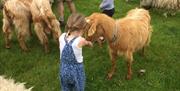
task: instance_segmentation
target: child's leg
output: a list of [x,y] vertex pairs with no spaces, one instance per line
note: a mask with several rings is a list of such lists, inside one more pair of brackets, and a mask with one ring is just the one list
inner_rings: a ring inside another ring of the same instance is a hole
[[61,87],[62,91],[70,91],[71,89],[71,88],[68,84],[66,80],[62,77],[61,78]]
[[82,80],[78,82],[75,87],[76,91],[84,91],[85,87],[85,80]]
[[71,13],[75,13],[76,11],[75,5],[74,4],[72,0],[66,0],[66,1]]
[[71,91],[68,85],[67,84],[65,85],[66,84],[62,85],[61,86],[62,91]]
[[77,75],[78,75],[75,83],[75,87],[76,91],[84,91],[85,87],[85,74],[83,66],[81,65],[80,69],[77,70],[79,70]]

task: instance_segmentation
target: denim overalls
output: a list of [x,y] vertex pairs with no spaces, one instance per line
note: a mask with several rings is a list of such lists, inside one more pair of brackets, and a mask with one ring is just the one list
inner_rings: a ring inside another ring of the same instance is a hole
[[76,59],[75,55],[73,51],[72,44],[77,37],[73,38],[68,44],[68,42],[66,38],[66,35],[64,38],[66,44],[65,45],[62,51],[61,56],[61,60],[60,58],[61,62],[60,71],[61,85],[62,91],[69,91],[73,90],[78,91],[84,91],[85,83],[85,74],[84,70],[83,63],[78,63]]

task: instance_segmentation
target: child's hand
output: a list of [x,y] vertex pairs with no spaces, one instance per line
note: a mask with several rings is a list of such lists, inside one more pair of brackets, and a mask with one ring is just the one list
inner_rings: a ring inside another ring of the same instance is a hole
[[79,48],[80,46],[80,48],[84,46],[88,46],[93,47],[93,45],[91,41],[87,41],[85,38],[81,38],[79,43],[78,46]]
[[89,41],[88,40],[88,45],[91,47],[93,47],[93,43]]

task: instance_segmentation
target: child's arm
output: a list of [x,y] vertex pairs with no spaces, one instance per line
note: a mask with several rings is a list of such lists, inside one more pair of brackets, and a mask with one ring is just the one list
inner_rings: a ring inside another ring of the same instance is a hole
[[88,41],[84,38],[81,38],[79,43],[78,46],[80,48],[87,45],[88,46],[93,47],[93,46],[92,42]]

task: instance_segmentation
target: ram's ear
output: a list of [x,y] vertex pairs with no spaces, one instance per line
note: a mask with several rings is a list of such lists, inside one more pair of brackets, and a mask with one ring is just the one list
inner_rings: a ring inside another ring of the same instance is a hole
[[90,26],[90,27],[88,31],[88,36],[92,36],[96,31],[97,21],[95,20],[93,20],[86,18],[86,22],[91,25]]

